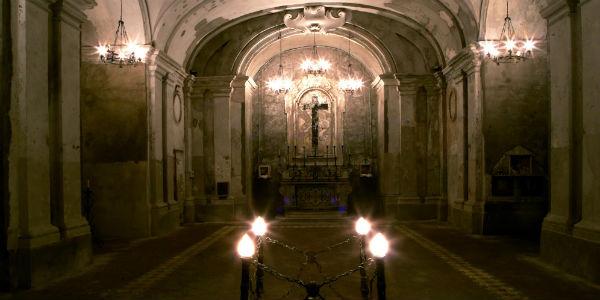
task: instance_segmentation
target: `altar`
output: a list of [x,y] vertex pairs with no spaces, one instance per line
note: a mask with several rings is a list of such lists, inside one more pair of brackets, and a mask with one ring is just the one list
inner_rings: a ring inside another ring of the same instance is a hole
[[351,168],[348,162],[347,152],[343,145],[343,123],[344,97],[331,91],[335,89],[319,86],[293,92],[286,96],[287,138],[288,145],[285,160],[285,165],[282,172],[279,190],[284,199],[284,210],[321,211],[327,210],[347,212],[348,197],[352,190],[349,177]]
[[296,210],[303,211],[318,211],[333,210],[343,212],[347,212],[348,197],[352,190],[349,178],[349,168],[339,164],[332,165],[328,162],[324,163],[322,158],[307,158],[304,163],[289,166],[287,170],[283,172],[279,190],[284,199],[284,211]]

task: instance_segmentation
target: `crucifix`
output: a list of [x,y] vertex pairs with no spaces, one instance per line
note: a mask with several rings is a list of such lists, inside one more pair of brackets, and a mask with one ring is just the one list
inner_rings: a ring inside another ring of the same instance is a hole
[[328,103],[319,103],[318,96],[314,95],[313,94],[311,104],[304,104],[303,107],[304,110],[311,109],[311,139],[314,156],[316,156],[318,147],[319,139],[319,121],[318,110],[328,110]]

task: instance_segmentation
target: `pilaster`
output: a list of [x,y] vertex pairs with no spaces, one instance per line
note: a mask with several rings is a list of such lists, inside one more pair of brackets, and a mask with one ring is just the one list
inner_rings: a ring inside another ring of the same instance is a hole
[[448,201],[451,206],[450,213],[450,220],[456,225],[470,232],[479,233],[483,232],[484,202],[486,198],[485,191],[484,138],[482,125],[484,116],[481,77],[481,59],[477,46],[473,44],[463,49],[456,57],[451,60],[443,71],[450,90],[448,111],[451,115],[447,124],[448,134],[454,138],[448,139],[447,178]]
[[54,87],[50,106],[52,118],[51,127],[51,135],[55,141],[52,151],[53,157],[53,178],[52,185],[55,190],[52,194],[55,199],[56,214],[54,223],[60,228],[65,238],[72,238],[90,234],[89,227],[82,215],[81,198],[81,163],[80,92],[80,64],[81,60],[80,51],[80,37],[81,23],[87,18],[81,9],[90,9],[95,5],[95,1],[57,1],[52,5],[54,30],[53,40],[54,56],[52,74],[50,82]]
[[396,203],[400,193],[400,169],[398,165],[401,150],[400,146],[401,134],[401,108],[399,88],[400,83],[395,74],[382,74],[372,84],[377,97],[378,131],[378,150],[379,190],[387,216],[394,217],[396,213]]
[[[63,275],[88,263],[92,257],[88,225],[81,215],[80,106],[79,64],[80,34],[80,24],[85,17],[81,10],[93,7],[94,1],[63,1],[23,0],[11,6],[12,25],[13,71],[10,119],[11,123],[11,139],[9,159],[9,205],[8,252],[16,257],[10,259],[13,285],[23,287],[31,287]],[[68,253],[63,252],[68,247],[75,250]]]
[[177,63],[162,51],[154,49],[149,55],[148,66],[149,80],[148,84],[149,88],[147,104],[148,124],[148,166],[149,189],[148,198],[151,210],[151,234],[156,235],[171,231],[179,225],[179,216],[185,205],[190,172],[187,167],[186,134],[186,96],[183,91],[184,84],[188,75]]
[[600,124],[598,120],[598,96],[600,92],[597,83],[599,66],[597,61],[598,45],[588,42],[595,39],[600,26],[596,12],[600,9],[599,1],[559,0],[550,0],[542,11],[542,16],[548,20],[548,55],[550,76],[550,135],[550,211],[544,220],[541,236],[541,256],[565,270],[596,282],[600,282],[600,274],[597,267],[600,263],[600,194],[598,190],[600,165],[596,161],[600,137]]
[[[205,190],[208,194],[206,203],[201,209],[203,218],[223,220],[245,218],[249,210],[247,195],[251,184],[248,164],[249,155],[245,152],[250,151],[250,142],[248,138],[249,120],[246,119],[247,103],[251,94],[253,83],[248,77],[241,75],[236,76],[218,76],[197,78],[194,87],[194,101],[203,101],[204,136],[205,176]],[[218,194],[225,191],[227,194]],[[220,186],[223,190],[219,191]]]

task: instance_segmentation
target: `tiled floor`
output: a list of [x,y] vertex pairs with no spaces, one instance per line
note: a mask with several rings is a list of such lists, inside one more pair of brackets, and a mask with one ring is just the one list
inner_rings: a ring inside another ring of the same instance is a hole
[[[470,236],[453,229],[444,223],[432,222],[384,224],[378,227],[391,240],[392,248],[386,260],[386,279],[388,299],[600,299],[600,287],[565,274],[538,260],[536,243],[514,238]],[[240,262],[235,253],[235,243],[247,228],[243,226],[224,224],[198,224],[184,227],[172,235],[127,243],[107,243],[96,256],[94,264],[80,274],[31,291],[24,291],[0,297],[14,299],[239,299]],[[317,263],[303,265],[306,256],[272,244],[265,245],[265,263],[284,275],[306,281],[320,281],[358,266],[358,244],[353,241],[317,255]],[[352,235],[352,224],[347,222],[295,222],[284,221],[271,225],[270,236],[274,239],[281,240],[306,251],[324,249],[329,245],[345,240]],[[356,272],[322,288],[321,293],[325,299],[360,299],[360,275]],[[304,299],[304,290],[295,285],[267,274],[264,281],[265,291],[263,299]],[[373,275],[369,268],[367,276]]]

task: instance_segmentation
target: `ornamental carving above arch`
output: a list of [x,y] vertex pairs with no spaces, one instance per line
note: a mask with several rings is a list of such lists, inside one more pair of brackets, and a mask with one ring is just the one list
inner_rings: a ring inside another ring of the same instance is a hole
[[351,19],[351,12],[343,9],[337,9],[327,8],[323,6],[308,6],[294,16],[291,12],[284,15],[284,23],[287,27],[297,29],[307,33],[326,33],[342,26]]

